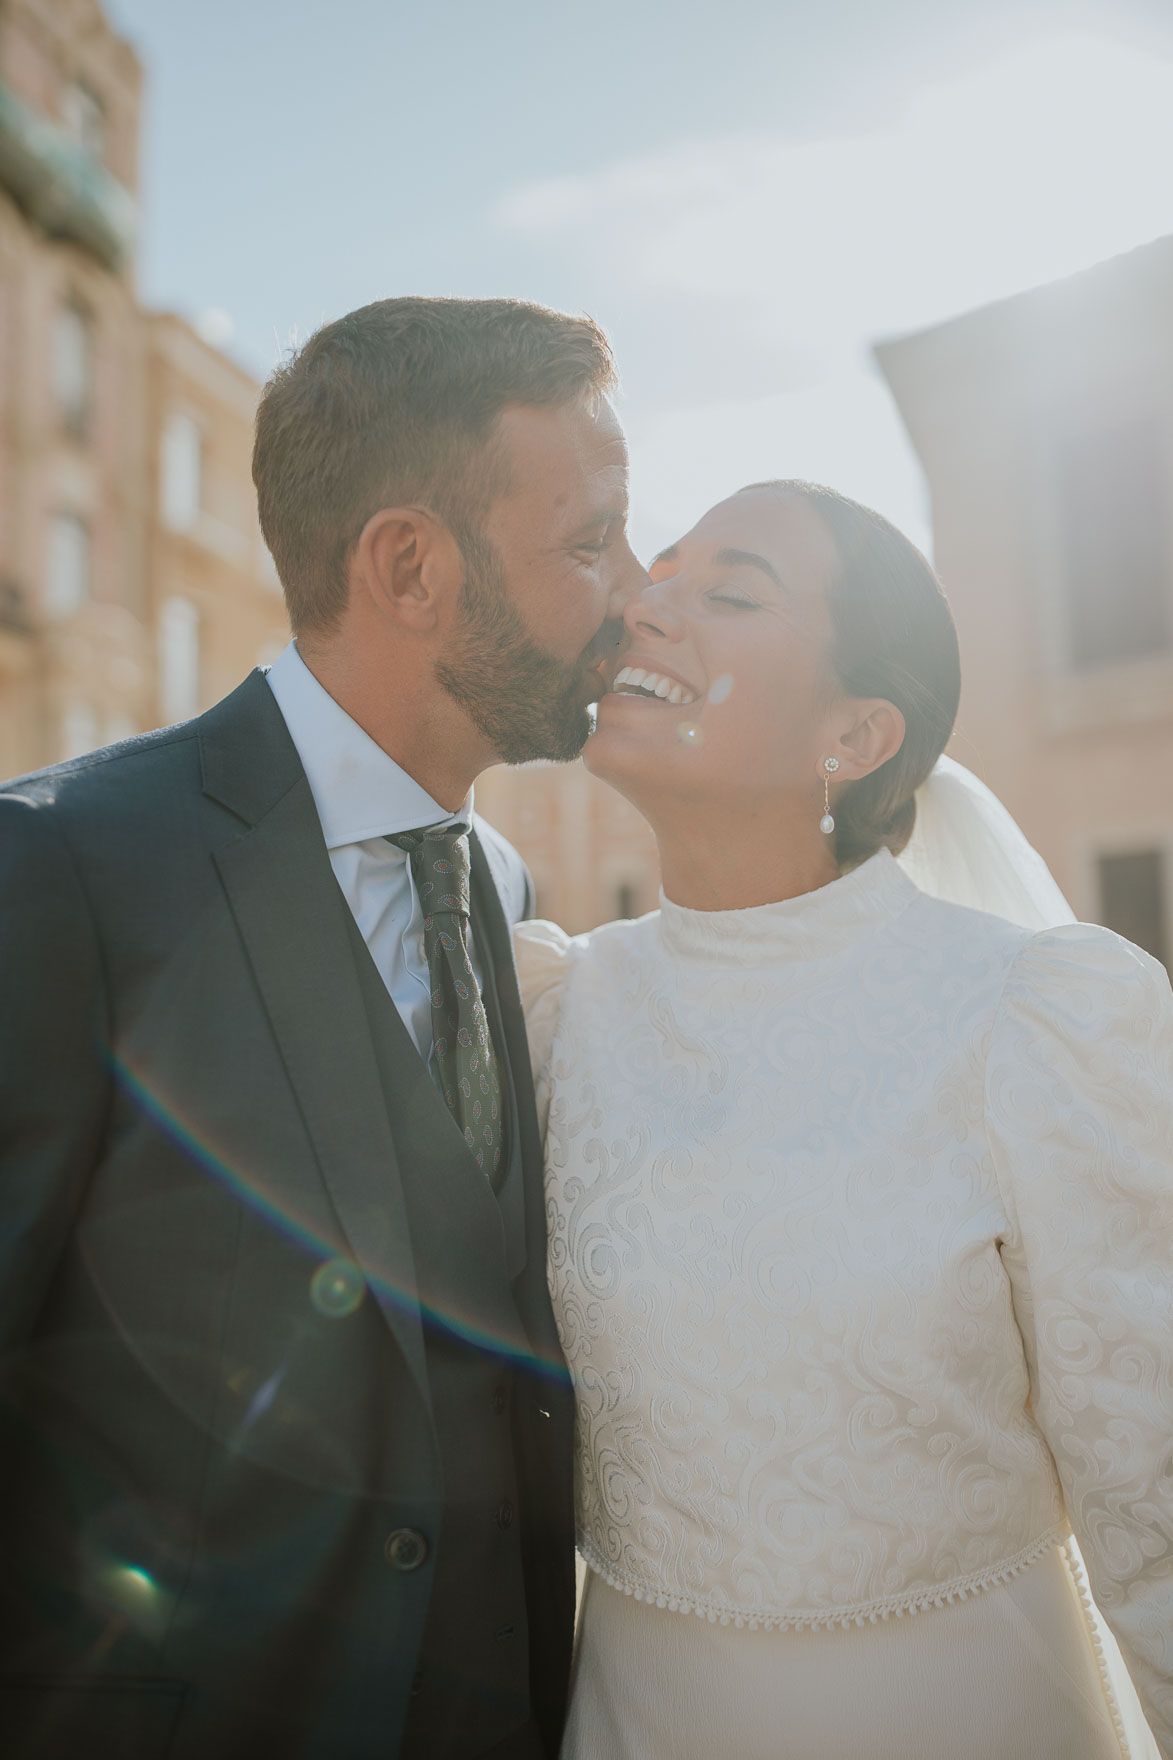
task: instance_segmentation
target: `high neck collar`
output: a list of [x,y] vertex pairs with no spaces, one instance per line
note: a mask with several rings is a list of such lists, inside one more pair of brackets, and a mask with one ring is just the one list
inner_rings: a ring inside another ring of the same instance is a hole
[[662,944],[674,958],[692,963],[740,965],[811,960],[830,956],[862,940],[902,911],[918,890],[886,848],[850,872],[823,887],[790,899],[751,908],[705,912],[679,906],[661,894],[659,932]]

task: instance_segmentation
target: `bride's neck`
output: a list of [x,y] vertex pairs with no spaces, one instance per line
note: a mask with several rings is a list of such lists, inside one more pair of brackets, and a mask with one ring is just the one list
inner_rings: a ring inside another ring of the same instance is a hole
[[792,814],[780,813],[773,802],[747,808],[739,804],[736,810],[657,815],[651,822],[658,843],[663,887],[667,899],[686,908],[704,911],[744,909],[797,897],[822,887],[838,877],[833,840],[819,831],[817,822],[808,826]]

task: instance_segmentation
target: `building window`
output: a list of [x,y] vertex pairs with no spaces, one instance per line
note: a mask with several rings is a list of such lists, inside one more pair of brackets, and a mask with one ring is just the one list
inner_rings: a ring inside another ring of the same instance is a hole
[[631,919],[637,916],[639,895],[637,886],[629,881],[623,881],[616,886],[614,897],[615,916],[619,919]]
[[190,531],[197,522],[201,507],[203,438],[197,422],[182,414],[172,416],[167,425],[163,437],[161,451],[161,511],[164,522],[176,531]]
[[1169,966],[1171,952],[1168,934],[1166,868],[1163,852],[1157,848],[1140,851],[1100,856],[1098,863],[1101,922]]
[[68,431],[77,438],[85,438],[89,426],[92,386],[92,326],[89,315],[71,301],[59,307],[55,319],[53,337],[53,376],[55,400],[62,420]]
[[160,706],[164,722],[169,723],[189,718],[198,712],[200,679],[200,637],[198,608],[184,597],[171,597],[162,606],[159,627],[159,683]]
[[52,519],[49,532],[46,589],[46,604],[49,614],[54,617],[66,617],[76,611],[90,596],[91,585],[90,542],[88,528],[82,520],[73,514],[58,514]]
[[63,761],[80,756],[94,749],[98,742],[98,725],[96,712],[91,704],[85,701],[75,700],[66,705],[62,715],[61,732],[61,757]]
[[1168,647],[1171,639],[1170,588],[1173,560],[1170,548],[1169,462],[1162,432],[1155,421],[1142,421],[1070,437],[1064,445],[1060,466],[1060,496],[1070,661],[1077,670],[1142,658]]
[[87,85],[75,81],[66,88],[63,103],[63,122],[67,134],[98,160],[104,157],[106,138],[106,118],[103,103]]

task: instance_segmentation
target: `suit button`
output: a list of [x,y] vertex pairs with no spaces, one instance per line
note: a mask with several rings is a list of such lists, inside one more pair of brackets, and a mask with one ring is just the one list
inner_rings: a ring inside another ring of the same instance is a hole
[[419,1568],[428,1558],[428,1542],[423,1534],[411,1528],[400,1528],[393,1531],[385,1541],[384,1552],[387,1563],[397,1571],[410,1572]]
[[496,1520],[499,1527],[506,1530],[512,1526],[514,1511],[510,1500],[504,1499],[496,1511]]
[[422,1690],[423,1682],[423,1667],[416,1669],[412,1679],[409,1691],[410,1697],[417,1697]]
[[492,1404],[493,1412],[499,1415],[504,1412],[507,1404],[507,1396],[504,1388],[499,1388],[493,1393]]

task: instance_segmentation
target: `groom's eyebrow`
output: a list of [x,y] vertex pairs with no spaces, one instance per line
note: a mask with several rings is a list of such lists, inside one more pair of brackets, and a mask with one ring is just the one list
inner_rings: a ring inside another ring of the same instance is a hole
[[736,548],[722,548],[716,552],[714,560],[717,565],[730,567],[743,566],[753,567],[764,573],[779,589],[785,590],[784,583],[772,564],[761,555]]
[[621,503],[616,503],[610,507],[600,509],[569,534],[575,540],[586,537],[601,529],[608,530],[625,527],[628,515],[627,505]]

